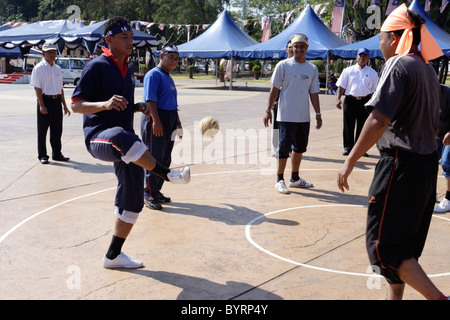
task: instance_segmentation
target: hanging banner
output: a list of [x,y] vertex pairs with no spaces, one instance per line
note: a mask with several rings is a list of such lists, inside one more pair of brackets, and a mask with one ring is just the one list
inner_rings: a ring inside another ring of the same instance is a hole
[[335,4],[334,9],[332,15],[332,26],[331,31],[338,35],[340,35],[342,26],[343,18],[344,14],[345,0],[335,0]]

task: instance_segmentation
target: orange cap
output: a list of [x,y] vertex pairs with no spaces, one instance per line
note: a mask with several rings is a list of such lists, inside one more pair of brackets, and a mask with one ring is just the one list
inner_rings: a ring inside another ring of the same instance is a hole
[[[411,22],[406,11],[408,10],[405,4],[403,4],[397,8],[387,17],[380,30],[386,32],[404,30],[404,31],[395,52],[397,54],[404,54],[409,53],[413,42],[413,34],[412,29],[417,27]],[[429,32],[425,26],[425,24],[421,24],[421,53],[423,58],[426,63],[443,55],[444,54],[434,38]]]

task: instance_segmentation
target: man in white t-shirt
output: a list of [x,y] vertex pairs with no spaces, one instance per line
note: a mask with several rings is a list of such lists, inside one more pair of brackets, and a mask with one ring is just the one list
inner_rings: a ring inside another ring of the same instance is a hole
[[50,128],[50,142],[52,149],[52,159],[56,161],[66,161],[70,160],[61,153],[62,148],[61,139],[63,128],[63,110],[65,115],[70,115],[70,111],[67,107],[64,95],[62,70],[55,62],[57,55],[57,48],[55,44],[47,42],[42,46],[43,56],[43,60],[34,67],[31,76],[30,85],[34,87],[37,100],[37,129],[38,151],[38,159],[43,164],[48,164],[49,157],[47,153],[46,142],[46,137],[48,129]]
[[[378,75],[376,71],[367,65],[369,58],[369,51],[364,48],[360,48],[357,53],[356,60],[356,64],[344,69],[336,84],[338,88],[337,93],[336,107],[343,110],[343,138],[344,150],[343,155],[348,155],[356,142],[360,134],[366,120],[369,114],[364,104],[368,102],[375,90],[378,80]],[[341,96],[345,94],[344,102],[342,107]],[[355,131],[355,123],[356,125],[356,134]],[[365,156],[368,156],[366,152]]]
[[316,129],[320,129],[322,125],[322,120],[320,110],[319,93],[320,89],[319,85],[318,70],[316,66],[308,62],[305,58],[308,47],[308,39],[306,35],[302,34],[297,34],[291,37],[291,41],[294,55],[293,57],[282,61],[277,64],[271,79],[272,85],[268,100],[268,106],[263,121],[266,128],[272,121],[272,108],[275,100],[279,93],[277,120],[279,128],[279,148],[276,190],[281,193],[290,194],[284,181],[284,172],[289,154],[292,150],[291,156],[292,170],[289,187],[308,188],[314,186],[299,176],[299,169],[303,154],[306,150],[308,142],[310,126],[310,110],[309,99],[315,111],[316,117]]

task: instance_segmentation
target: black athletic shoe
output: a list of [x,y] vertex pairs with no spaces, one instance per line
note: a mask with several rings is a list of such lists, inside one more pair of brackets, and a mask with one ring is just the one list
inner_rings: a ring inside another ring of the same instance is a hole
[[51,158],[55,161],[59,161],[66,162],[70,160],[70,158],[66,157],[65,157],[61,154],[62,155],[54,156]]
[[171,198],[170,197],[166,197],[160,192],[158,192],[158,199],[160,203],[169,203],[171,202]]
[[42,164],[48,164],[49,162],[49,158],[45,156],[43,157],[42,157],[39,159]]
[[154,199],[150,197],[149,199],[144,199],[144,201],[145,205],[151,209],[156,210],[162,210],[162,207],[160,201],[156,199]]

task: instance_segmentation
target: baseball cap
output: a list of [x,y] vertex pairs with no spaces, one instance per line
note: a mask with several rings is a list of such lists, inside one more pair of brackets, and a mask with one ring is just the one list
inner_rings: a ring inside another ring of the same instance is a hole
[[363,54],[369,55],[369,50],[365,48],[360,48],[359,50],[358,48],[357,55],[358,55],[362,53],[365,53]]
[[291,43],[294,44],[296,42],[302,42],[306,44],[307,46],[308,44],[308,39],[306,35],[302,34],[296,34],[291,37]]
[[166,45],[162,48],[161,53],[162,54],[175,53],[179,54],[179,52],[177,46],[172,44],[167,44],[169,45]]
[[46,51],[55,50],[57,51],[57,47],[56,44],[51,43],[49,42],[45,42],[42,48],[42,51]]

